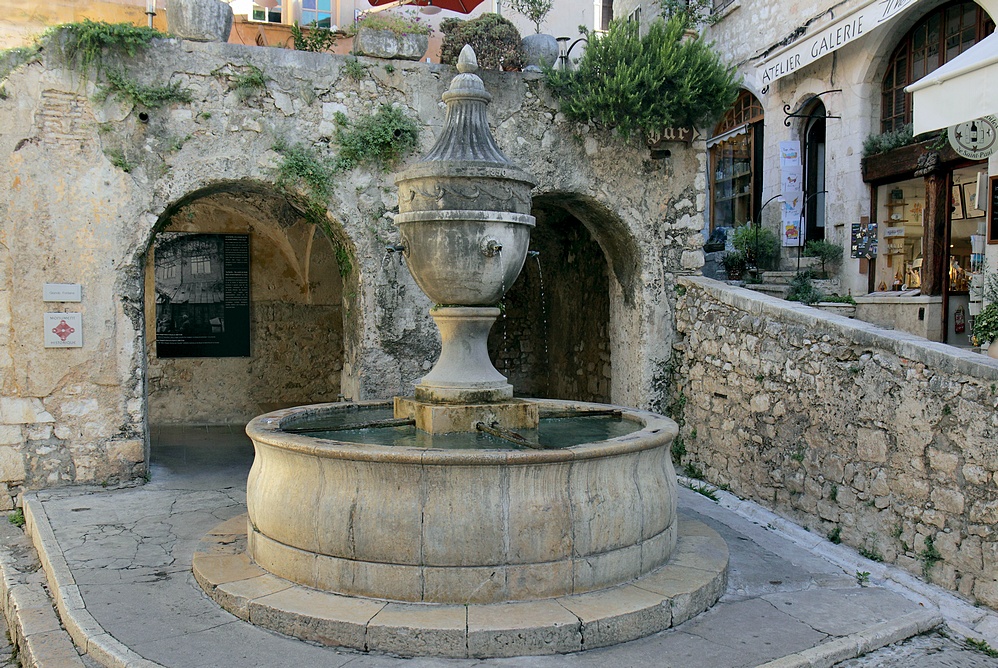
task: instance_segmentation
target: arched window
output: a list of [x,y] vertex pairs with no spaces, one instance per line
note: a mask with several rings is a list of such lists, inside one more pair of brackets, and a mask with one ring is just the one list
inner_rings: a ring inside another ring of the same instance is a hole
[[734,227],[752,221],[760,203],[764,108],[749,91],[742,90],[735,102],[715,128],[714,135],[708,142],[711,161],[711,231],[718,227]]
[[973,1],[958,1],[944,5],[926,15],[901,39],[890,59],[882,85],[881,130],[885,132],[897,130],[911,122],[911,96],[903,91],[905,87],[930,73],[994,31],[995,24],[984,10]]

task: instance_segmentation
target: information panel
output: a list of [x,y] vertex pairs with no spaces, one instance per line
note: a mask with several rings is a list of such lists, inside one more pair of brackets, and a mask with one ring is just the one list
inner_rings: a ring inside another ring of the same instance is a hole
[[250,355],[249,332],[249,235],[164,233],[158,236],[154,248],[156,303],[156,355],[161,358],[202,357],[245,357]]

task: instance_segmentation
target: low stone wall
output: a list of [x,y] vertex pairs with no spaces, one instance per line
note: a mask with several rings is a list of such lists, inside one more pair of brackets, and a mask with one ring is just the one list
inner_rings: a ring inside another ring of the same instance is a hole
[[699,468],[710,482],[729,486],[735,494],[761,502],[813,531],[853,546],[867,557],[893,563],[988,606],[998,607],[998,421],[998,361],[933,342],[702,278],[684,278],[678,283],[677,328],[683,340],[675,346],[676,410],[681,426],[682,463]]

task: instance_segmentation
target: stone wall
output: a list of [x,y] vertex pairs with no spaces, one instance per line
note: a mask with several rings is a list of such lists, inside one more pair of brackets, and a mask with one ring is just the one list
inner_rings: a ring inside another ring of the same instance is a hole
[[[112,97],[98,102],[95,73],[83,76],[47,48],[41,61],[18,68],[3,82],[7,96],[0,103],[0,328],[0,479],[14,495],[20,488],[137,478],[145,472],[148,418],[167,375],[163,365],[147,365],[144,272],[149,245],[185,206],[222,194],[237,198],[249,193],[272,203],[273,221],[253,229],[287,256],[305,264],[300,218],[302,193],[277,188],[280,156],[273,148],[278,141],[308,144],[330,159],[335,158],[337,113],[355,122],[386,104],[399,106],[422,126],[421,153],[431,147],[445,117],[440,98],[455,70],[445,66],[360,59],[360,79],[352,77],[342,56],[233,45],[161,40],[122,64],[127,76],[148,85],[175,83],[191,93],[191,101],[149,110]],[[625,140],[587,125],[565,121],[539,74],[482,72],[486,87],[494,96],[488,116],[499,144],[510,158],[538,179],[535,200],[572,215],[588,229],[605,256],[609,310],[606,339],[613,370],[608,395],[616,403],[648,407],[666,392],[655,373],[669,356],[673,339],[671,294],[676,277],[701,267],[705,143],[673,148],[670,157],[654,158],[639,138]],[[260,404],[328,398],[336,383],[348,398],[367,399],[409,393],[440,350],[436,331],[427,314],[430,305],[403,266],[385,260],[385,245],[399,239],[391,218],[398,202],[392,174],[364,167],[339,174],[327,204],[329,226],[346,268],[339,307],[342,324],[342,370],[336,375],[337,360],[321,362],[333,375],[308,389],[252,399]],[[41,318],[53,306],[84,313],[84,348],[55,350],[42,347]],[[83,285],[83,303],[52,306],[41,301],[41,286],[48,281]],[[264,87],[237,91],[237,82],[256,67],[266,79]],[[253,368],[227,368],[241,379],[260,377]],[[280,290],[302,282],[294,275],[282,278]],[[237,381],[226,379],[221,387],[233,392]]]
[[608,267],[602,251],[582,222],[563,211],[534,208],[537,224],[531,235],[530,249],[540,254],[528,260],[520,276],[505,298],[505,313],[491,332],[489,343],[490,354],[500,372],[508,377],[518,395],[600,402],[609,402],[612,363],[609,338],[610,302]]
[[150,423],[218,424],[246,422],[264,412],[306,403],[338,400],[343,359],[342,282],[334,248],[322,231],[300,219],[283,226],[273,213],[280,200],[273,196],[244,193],[207,195],[177,210],[161,233],[248,234],[250,245],[250,353],[249,357],[191,358],[160,358],[157,353],[155,320],[154,249],[150,250],[146,262],[145,306],[149,415]]
[[683,341],[676,346],[677,406],[685,452],[683,462],[702,470],[708,480],[768,506],[817,533],[840,539],[867,555],[894,563],[987,605],[998,607],[998,434],[998,361],[895,331],[890,331],[703,278],[681,279],[676,322]]

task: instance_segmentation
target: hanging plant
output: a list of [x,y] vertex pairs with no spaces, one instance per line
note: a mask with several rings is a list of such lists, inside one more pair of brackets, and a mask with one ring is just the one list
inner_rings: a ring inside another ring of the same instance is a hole
[[659,20],[652,22],[646,35],[641,36],[636,22],[613,22],[607,32],[601,35],[587,31],[588,46],[575,71],[546,70],[547,82],[559,99],[562,112],[571,119],[611,128],[626,136],[637,130],[650,135],[669,127],[701,127],[711,123],[733,104],[740,83],[733,70],[723,64],[718,53],[702,38],[683,40],[686,21],[682,16],[675,16],[666,22]]

